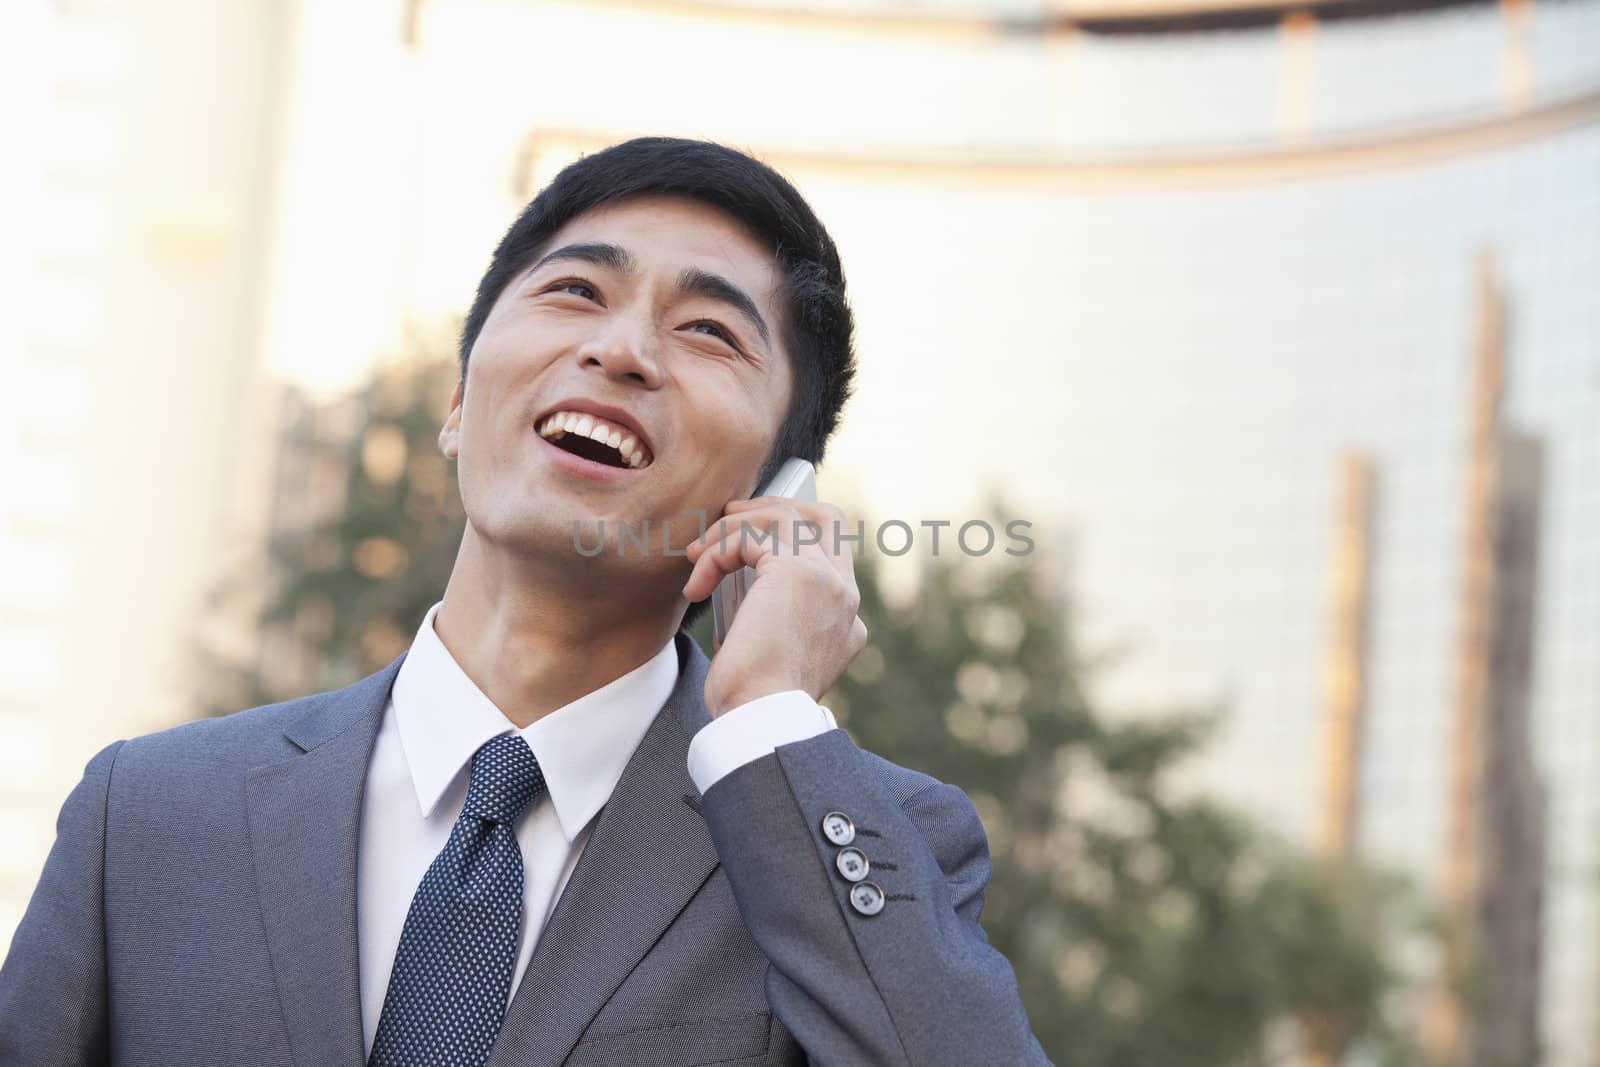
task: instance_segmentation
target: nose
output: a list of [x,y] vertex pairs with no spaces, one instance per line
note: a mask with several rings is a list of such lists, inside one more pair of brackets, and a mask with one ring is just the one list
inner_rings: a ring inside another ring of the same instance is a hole
[[659,387],[661,379],[658,353],[648,325],[620,317],[609,322],[604,330],[583,344],[578,351],[579,362],[584,369],[597,368],[610,377],[653,388]]

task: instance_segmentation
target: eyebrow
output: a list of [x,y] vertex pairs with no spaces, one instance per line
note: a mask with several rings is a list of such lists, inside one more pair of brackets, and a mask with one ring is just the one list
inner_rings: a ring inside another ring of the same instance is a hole
[[763,343],[770,345],[770,333],[766,322],[751,297],[735,284],[720,276],[695,268],[688,268],[679,274],[678,288],[681,293],[718,301],[731,306],[748,320],[758,333]]
[[[676,283],[680,294],[710,299],[728,305],[748,320],[765,345],[771,343],[770,329],[755,302],[745,291],[727,279],[692,266],[681,272]],[[577,260],[626,275],[636,272],[636,262],[630,251],[620,246],[599,241],[562,246],[542,257],[528,273],[535,272],[552,262],[563,260]]]
[[542,257],[531,269],[529,273],[535,272],[554,261],[572,259],[626,274],[635,272],[635,262],[630,252],[619,246],[607,243],[578,243],[561,247]]

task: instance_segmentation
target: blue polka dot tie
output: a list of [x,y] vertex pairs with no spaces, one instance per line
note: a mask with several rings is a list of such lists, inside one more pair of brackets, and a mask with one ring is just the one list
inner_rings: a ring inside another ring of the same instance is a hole
[[523,863],[513,830],[518,817],[544,792],[545,783],[535,755],[520,735],[504,735],[487,742],[473,756],[468,797],[446,844],[424,875],[407,914],[368,1063],[372,1067],[480,1067],[487,1062],[506,1010],[517,952],[523,904]]

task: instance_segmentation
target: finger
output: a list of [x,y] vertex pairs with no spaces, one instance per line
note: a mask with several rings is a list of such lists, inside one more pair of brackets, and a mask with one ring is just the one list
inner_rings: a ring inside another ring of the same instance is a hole
[[786,507],[774,507],[763,511],[743,513],[737,516],[725,516],[712,523],[701,536],[687,546],[685,551],[693,551],[696,555],[708,549],[722,550],[739,542],[742,529],[748,526],[752,532],[745,535],[745,540],[754,540],[759,530],[761,539],[770,540],[769,528],[778,526],[777,535],[781,538],[787,532],[784,528],[786,518],[793,518]]
[[[682,594],[693,602],[708,597],[719,581],[745,566],[756,567],[766,556],[778,551],[789,551],[781,547],[784,543],[780,534],[774,542],[774,535],[768,532],[759,520],[743,519],[740,527],[726,526],[711,532],[711,537],[699,551]],[[753,532],[742,534],[742,527],[747,523]],[[775,515],[770,521],[775,525],[782,525]]]
[[683,596],[692,603],[705,599],[723,575],[717,568],[714,561],[708,564],[704,556],[692,565],[690,574],[681,590]]
[[[743,566],[759,570],[768,558],[774,556],[804,561],[806,565],[830,569],[855,596],[856,585],[848,557],[842,564],[822,548],[824,533],[819,523],[808,530],[807,520],[799,517],[786,505],[775,512],[755,512],[719,521],[718,526],[710,530],[694,564],[692,583],[686,594],[709,595],[710,585]],[[704,562],[706,557],[715,557],[711,565]],[[701,567],[708,567],[706,575],[699,572]],[[715,574],[708,573],[714,566]]]
[[757,559],[745,560],[746,553],[740,549],[740,536],[736,530],[729,534],[723,547],[714,541],[706,543],[698,549],[688,578],[683,589],[684,595],[693,603],[710,595],[718,582],[745,566],[754,566]]
[[796,501],[794,505],[799,517],[792,526],[802,523],[809,524],[809,528],[792,529],[792,539],[799,545],[816,545],[818,549],[850,584],[854,585],[853,561],[856,545],[845,514],[840,508],[828,502]]
[[[771,510],[778,513],[788,513],[795,518],[816,522],[824,532],[830,534],[835,530],[843,531],[846,524],[846,516],[843,510],[829,502],[821,501],[805,501],[782,497],[769,496],[728,502],[724,509],[724,519],[731,513],[753,518],[754,513],[761,510]],[[716,539],[715,522],[700,535],[697,541]],[[849,542],[841,541],[841,547]]]
[[828,502],[791,501],[785,498],[770,498],[770,505],[719,519],[686,549],[686,553],[695,563],[708,548],[725,554],[738,549],[742,530],[748,527],[751,532],[742,535],[748,547],[758,549],[753,559],[746,555],[744,565],[755,567],[760,558],[778,551],[787,556],[822,555],[850,588],[856,588],[853,542],[845,539],[849,534],[844,528],[844,512]]

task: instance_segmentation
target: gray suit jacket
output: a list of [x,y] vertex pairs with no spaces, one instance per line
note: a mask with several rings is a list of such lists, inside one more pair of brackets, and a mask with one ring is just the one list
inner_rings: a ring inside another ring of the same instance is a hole
[[[679,680],[622,774],[541,937],[494,1046],[491,1067],[739,1065],[1028,1065],[1048,1063],[1027,1023],[1012,969],[988,943],[977,921],[990,868],[984,831],[962,791],[859,750],[841,729],[790,745],[732,772],[700,797],[685,769],[688,741],[708,717],[701,694],[708,661],[692,640],[678,636]],[[363,1056],[358,984],[356,859],[362,791],[370,752],[401,658],[350,687],[113,744],[95,757],[61,811],[55,845],[0,975],[0,1065],[108,1064],[211,1067],[360,1065]],[[854,909],[820,824],[831,810],[848,814],[887,901],[875,916]]]

